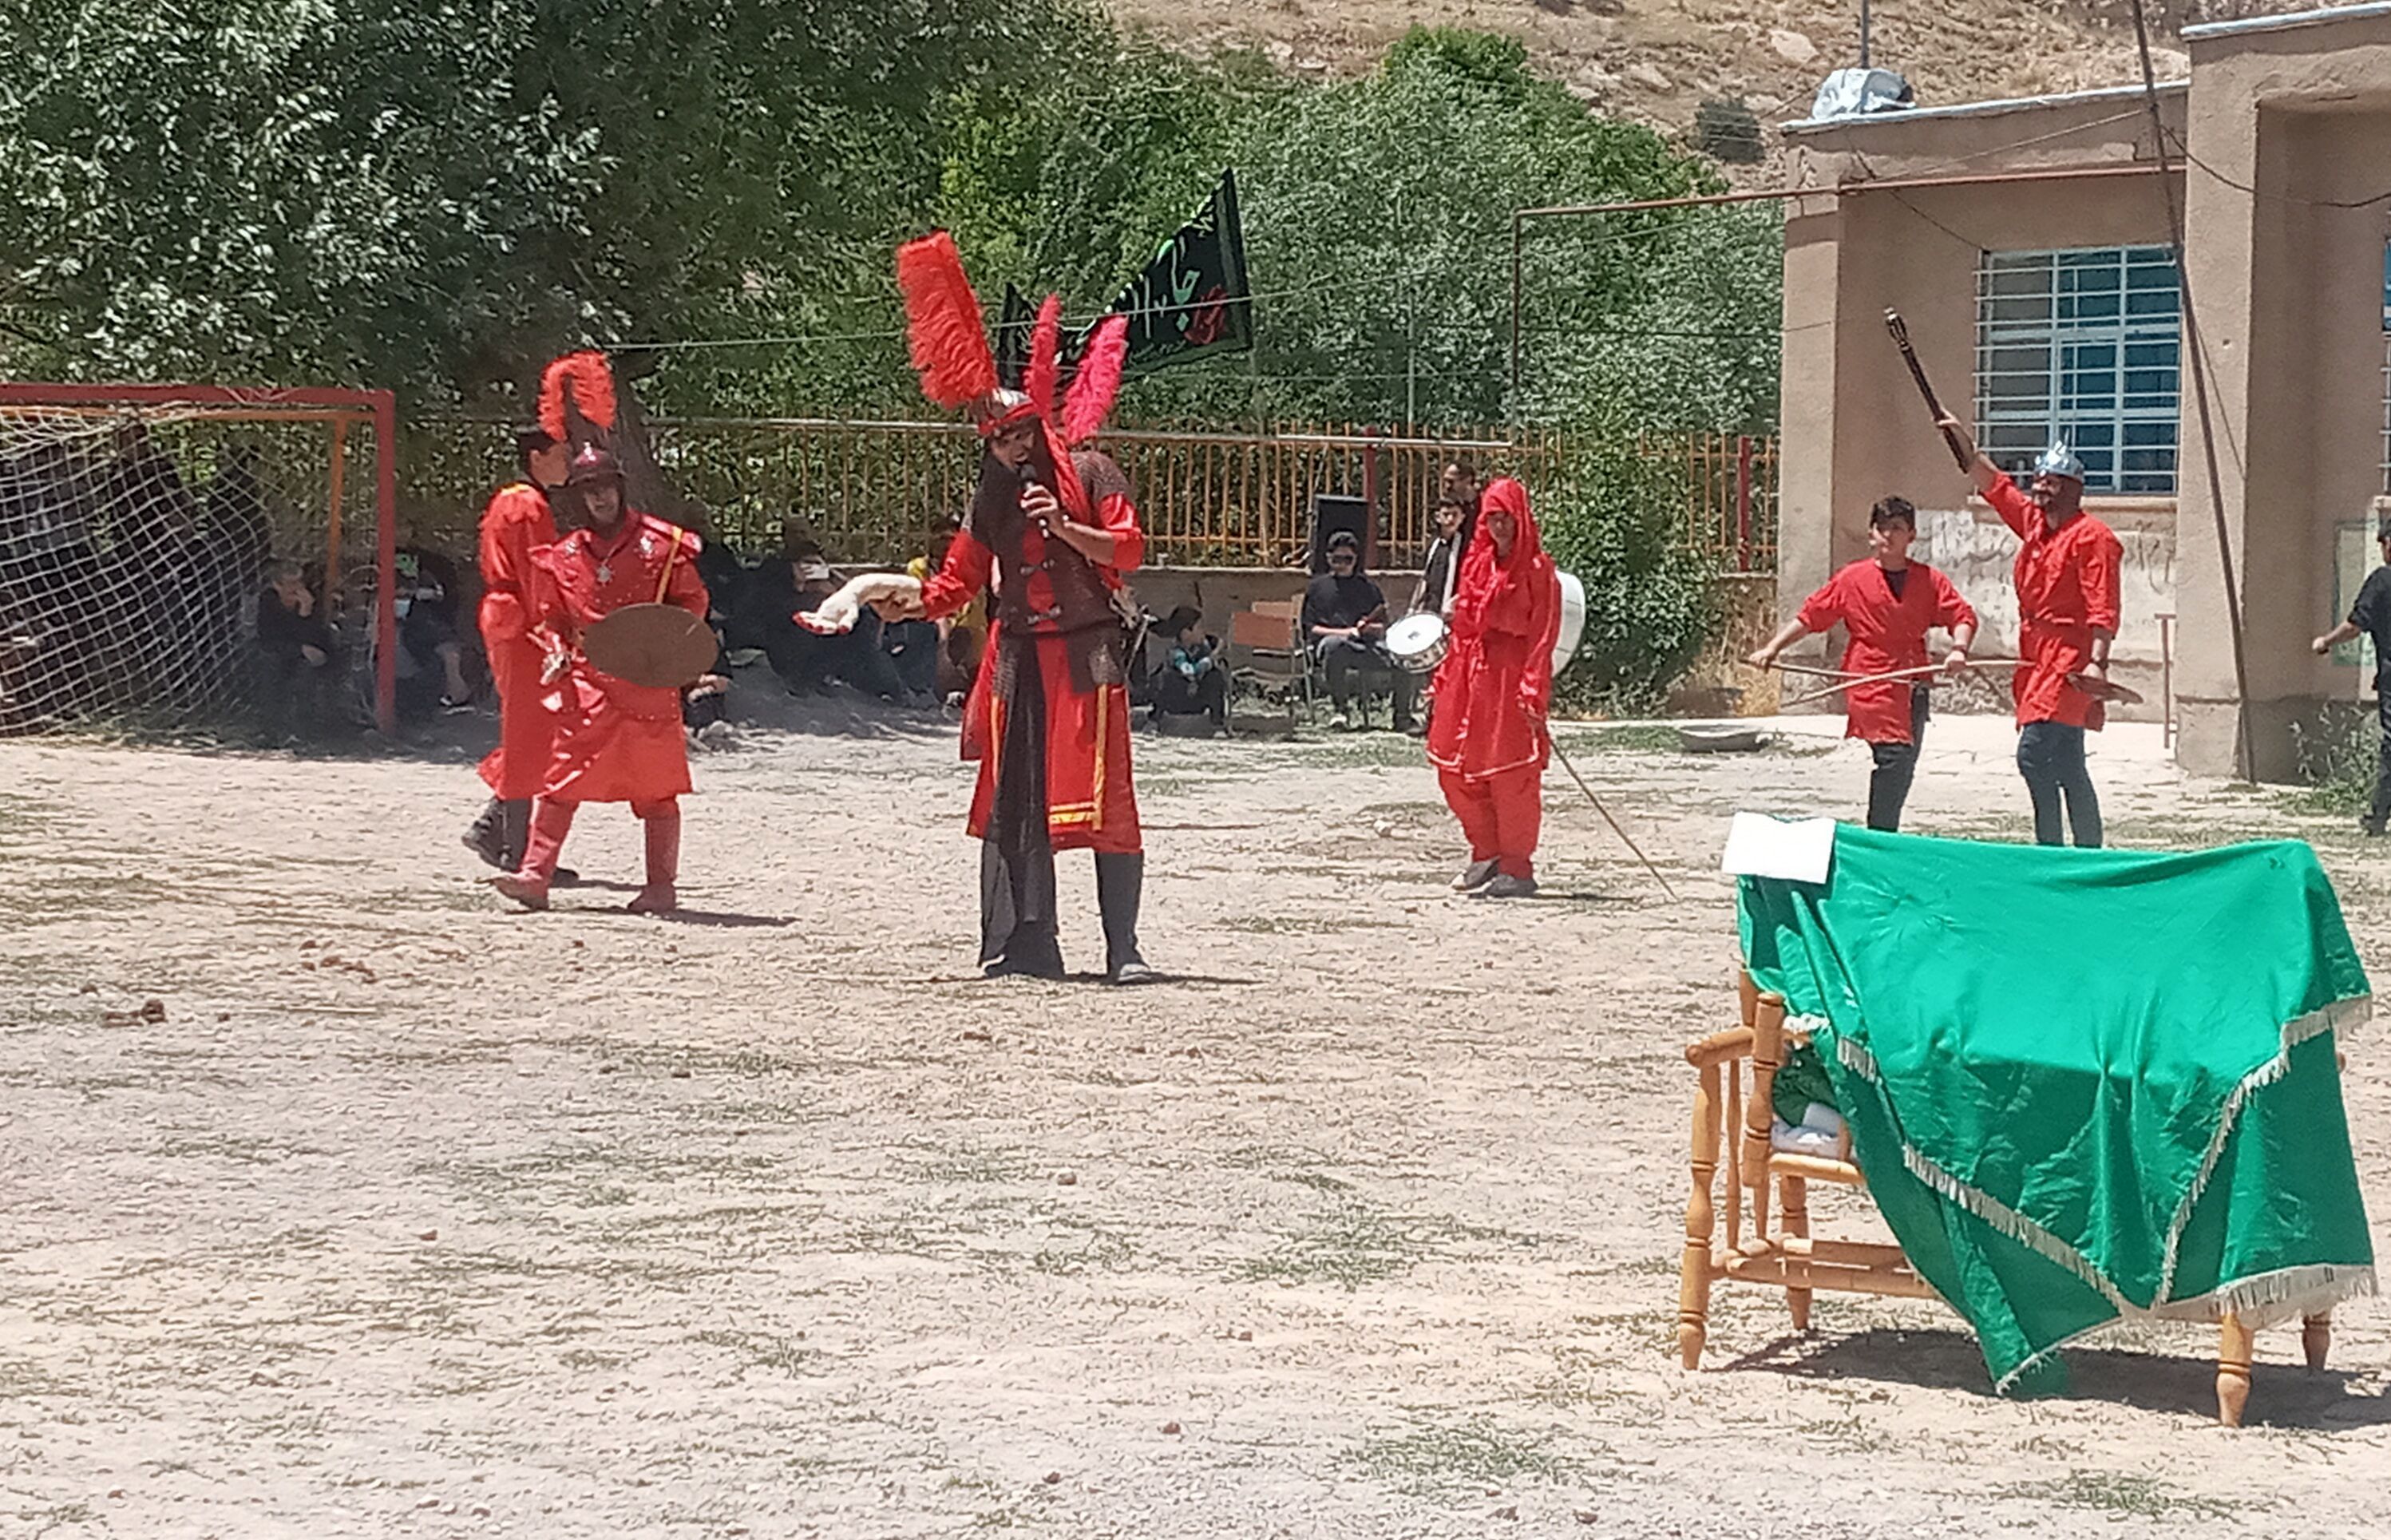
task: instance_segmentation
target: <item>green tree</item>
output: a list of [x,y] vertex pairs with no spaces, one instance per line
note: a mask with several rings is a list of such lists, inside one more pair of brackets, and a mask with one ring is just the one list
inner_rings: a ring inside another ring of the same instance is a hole
[[1543,541],[1558,566],[1579,576],[1585,589],[1587,624],[1577,654],[1555,685],[1561,702],[1568,709],[1636,712],[1660,707],[1669,684],[1682,673],[1717,625],[1717,593],[1709,563],[1684,541],[1685,487],[1671,465],[1638,453],[1634,431],[1614,424],[1597,433],[1539,489],[1535,505]]
[[60,372],[397,384],[419,396],[462,398],[519,381],[562,345],[590,339],[729,335],[761,321],[850,320],[866,292],[885,327],[885,241],[930,205],[937,176],[940,112],[952,88],[1008,78],[1039,29],[1039,9],[1009,0],[823,0],[795,7],[750,0],[430,3],[381,0],[332,8],[303,0],[202,0],[163,8],[123,0],[25,0],[19,45],[0,58],[0,315],[32,358]]

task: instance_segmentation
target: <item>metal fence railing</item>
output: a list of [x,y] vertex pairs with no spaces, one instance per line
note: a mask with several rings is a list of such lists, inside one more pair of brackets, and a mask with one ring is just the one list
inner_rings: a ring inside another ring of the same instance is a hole
[[[1430,538],[1441,468],[1456,457],[1473,460],[1484,474],[1514,474],[1542,492],[1576,446],[1569,434],[1495,429],[1416,437],[1345,425],[1252,433],[1217,433],[1158,427],[1114,427],[1098,443],[1130,476],[1155,564],[1276,567],[1300,563],[1309,545],[1313,498],[1324,494],[1362,497],[1379,511],[1376,563],[1390,569],[1417,564]],[[966,505],[979,460],[976,434],[963,423],[803,419],[663,420],[647,424],[654,462],[679,490],[704,508],[710,536],[749,554],[778,549],[785,524],[800,524],[838,563],[888,562],[915,552]],[[1777,466],[1773,439],[1707,435],[1648,437],[1642,451],[1683,468],[1689,543],[1716,552],[1725,571],[1774,570]],[[415,525],[472,544],[472,527],[489,488],[512,473],[511,432],[503,422],[452,418],[415,420],[405,499]]]
[[1695,549],[1712,553],[1723,574],[1763,574],[1776,571],[1778,516],[1777,447],[1774,436],[1700,434],[1647,438],[1645,453],[1670,459],[1681,467],[1687,503],[1687,538]]

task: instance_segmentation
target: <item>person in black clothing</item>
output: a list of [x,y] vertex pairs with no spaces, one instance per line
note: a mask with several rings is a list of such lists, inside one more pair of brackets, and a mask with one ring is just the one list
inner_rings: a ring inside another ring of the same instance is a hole
[[773,668],[795,696],[827,692],[840,680],[865,693],[890,701],[902,699],[906,687],[883,641],[880,616],[867,610],[848,632],[825,636],[795,625],[794,614],[810,612],[837,590],[837,582],[819,546],[808,538],[790,539],[787,558],[760,563],[742,602],[760,612],[763,644]]
[[1425,558],[1422,575],[1411,602],[1410,613],[1443,614],[1449,606],[1464,526],[1469,509],[1464,498],[1455,495],[1441,498],[1436,511],[1436,532]]
[[2365,580],[2345,621],[2312,642],[2312,650],[2321,656],[2339,644],[2365,634],[2372,639],[2375,654],[2379,723],[2384,735],[2378,750],[2378,772],[2370,808],[2359,822],[2368,835],[2382,836],[2391,815],[2391,498],[2378,498],[2374,506],[2378,518],[2378,540],[2385,565],[2377,566]]
[[257,595],[255,640],[262,679],[262,709],[268,736],[279,739],[296,732],[306,733],[332,725],[331,704],[341,669],[333,637],[296,562],[281,561],[269,565],[267,586]]
[[1396,730],[1412,730],[1412,677],[1393,664],[1384,647],[1388,606],[1379,586],[1361,571],[1359,541],[1351,531],[1340,531],[1330,538],[1328,551],[1330,571],[1312,578],[1301,609],[1301,629],[1315,658],[1326,670],[1334,712],[1330,729],[1342,731],[1349,724],[1351,703],[1371,682],[1383,680],[1392,689]]
[[409,543],[399,548],[395,553],[396,591],[403,607],[398,628],[399,643],[418,668],[427,674],[436,668],[441,675],[439,705],[444,711],[458,712],[470,709],[473,691],[463,671],[463,655],[459,625],[461,589],[454,563],[437,552]]

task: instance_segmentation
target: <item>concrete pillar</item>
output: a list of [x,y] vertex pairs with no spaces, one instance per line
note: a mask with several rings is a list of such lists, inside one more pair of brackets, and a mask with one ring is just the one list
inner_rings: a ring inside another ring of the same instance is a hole
[[1780,625],[1833,570],[1838,403],[1839,313],[1843,252],[1843,211],[1837,197],[1823,194],[1787,203],[1782,312],[1783,324],[1778,477],[1779,513],[1777,601]]
[[[2187,126],[2191,155],[2215,174],[2186,177],[2186,277],[2198,330],[2186,327],[2182,354],[2177,544],[2178,654],[2175,666],[2178,762],[2202,774],[2227,775],[2236,770],[2244,712],[2232,654],[2234,627],[2253,613],[2249,552],[2279,547],[2265,525],[2277,512],[2274,496],[2255,504],[2249,492],[2262,465],[2281,475],[2297,469],[2282,465],[2281,411],[2253,408],[2255,381],[2287,392],[2281,317],[2266,314],[2283,305],[2280,291],[2289,280],[2284,209],[2273,206],[2261,220],[2259,198],[2242,188],[2284,185],[2281,123],[2250,99],[2218,100],[2196,86]],[[2291,770],[2288,732],[2255,709],[2248,723],[2255,776],[2283,780]],[[2243,628],[2253,702],[2266,701],[2262,652],[2277,638]],[[2224,572],[2229,556],[2242,589],[2240,617],[2228,609]],[[2205,367],[2204,409],[2199,370]]]

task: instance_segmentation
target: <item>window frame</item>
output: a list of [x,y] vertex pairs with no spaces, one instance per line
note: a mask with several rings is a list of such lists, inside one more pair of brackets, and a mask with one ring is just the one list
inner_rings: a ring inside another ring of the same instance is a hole
[[[2167,246],[2132,245],[1981,252],[1977,265],[1975,413],[1979,444],[1995,463],[2019,475],[2054,437],[2064,438],[2086,464],[2086,493],[2098,497],[2174,497],[2178,486],[2182,379],[2180,284]],[[2391,437],[2386,437],[2386,467],[2391,467]]]

